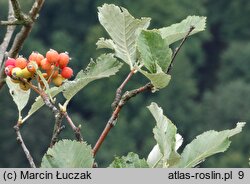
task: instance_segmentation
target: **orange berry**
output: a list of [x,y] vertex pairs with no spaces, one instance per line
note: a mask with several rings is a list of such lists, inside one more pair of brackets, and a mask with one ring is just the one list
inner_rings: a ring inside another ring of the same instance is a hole
[[22,57],[19,57],[16,59],[15,66],[20,68],[23,69],[27,66],[27,60],[26,59]]
[[47,58],[46,58],[42,60],[41,63],[41,68],[44,70],[49,70],[51,67],[51,62],[50,64],[47,60]]
[[58,61],[60,68],[63,68],[67,66],[69,62],[70,59],[68,53],[64,52],[66,53],[60,53],[59,56],[59,61]]
[[59,58],[59,56],[58,52],[52,49],[51,49],[46,53],[46,57],[49,63],[54,63],[58,62]]
[[65,67],[63,68],[61,73],[62,77],[67,79],[71,78],[73,74],[73,70],[69,67]]
[[30,56],[29,57],[29,61],[35,61],[39,67],[41,64],[41,60],[45,59],[44,58],[44,56],[37,52],[32,52]]
[[31,61],[29,64],[28,62],[27,68],[29,72],[33,73],[37,72],[36,71],[34,64],[33,65]]

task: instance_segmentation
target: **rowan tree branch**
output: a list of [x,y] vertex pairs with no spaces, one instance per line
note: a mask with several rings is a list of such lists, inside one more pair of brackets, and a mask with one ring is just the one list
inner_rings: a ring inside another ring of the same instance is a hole
[[26,156],[27,160],[28,160],[30,165],[32,168],[36,168],[36,166],[32,157],[30,153],[23,140],[20,130],[20,125],[22,125],[18,122],[14,127],[15,131],[17,135],[17,140],[18,142],[21,146]]
[[[17,0],[11,0],[12,6],[13,6],[14,16],[18,21],[19,22],[23,22],[23,26],[20,31],[15,37],[14,41],[10,50],[8,53],[8,56],[13,58],[17,58],[16,57],[20,51],[24,43],[24,42],[29,35],[33,27],[33,25],[36,20],[41,9],[43,5],[45,0],[36,0],[33,5],[29,13],[29,15],[22,13],[19,3]],[[0,75],[0,89],[2,88],[5,83],[5,80],[6,76],[2,67]]]
[[69,113],[65,112],[63,113],[68,123],[71,127],[75,134],[76,140],[80,142],[83,142],[83,138],[81,132],[81,126],[76,127],[72,120],[68,114]]
[[182,40],[180,44],[175,50],[172,56],[170,64],[166,71],[166,72],[168,75],[173,67],[174,61],[178,53],[185,42],[190,34],[195,28],[194,26],[191,26],[189,30],[185,36]]
[[[3,41],[0,46],[0,90],[2,87],[3,84],[4,86],[5,78],[4,68],[5,62],[5,56],[7,56],[6,51],[8,47],[13,34],[15,29],[15,26],[7,26],[7,30],[5,35]],[[14,14],[14,13],[11,1],[9,0],[8,20],[9,21],[13,21],[15,19]]]
[[[146,91],[150,91],[152,90],[154,86],[150,83],[148,83],[145,85],[139,88],[129,91],[125,92],[121,97],[122,90],[129,80],[133,74],[132,71],[131,71],[127,77],[121,85],[117,90],[116,92],[116,96],[115,100],[112,104],[115,108],[103,131],[100,136],[95,145],[92,151],[94,156],[95,156],[106,137],[112,128],[115,124],[117,120],[119,114],[123,106],[133,97],[134,97],[139,94]],[[176,56],[187,38],[194,29],[196,27],[192,26],[191,26],[189,30],[181,42],[179,46],[179,47],[176,48],[174,53],[173,53],[171,61],[169,66],[167,70],[166,71],[167,74],[169,74],[173,66],[174,61]]]
[[139,94],[146,91],[151,91],[153,87],[154,86],[150,83],[148,83],[142,87],[129,91],[125,92],[121,98],[117,106],[113,112],[111,116],[106,125],[106,126],[103,131],[96,143],[93,149],[93,155],[95,156],[100,147],[105,139],[109,132],[115,124],[119,114],[123,106],[133,97],[134,97]]

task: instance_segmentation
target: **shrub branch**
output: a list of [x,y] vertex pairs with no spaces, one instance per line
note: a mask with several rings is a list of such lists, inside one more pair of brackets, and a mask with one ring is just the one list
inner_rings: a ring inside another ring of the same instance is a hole
[[28,160],[30,165],[32,168],[36,168],[36,166],[30,153],[23,140],[22,136],[20,132],[20,124],[21,126],[20,122],[17,122],[17,123],[14,127],[17,137],[17,140],[18,142],[21,146],[26,156],[27,160]]
[[[122,90],[124,87],[128,82],[134,73],[134,71],[131,71],[128,75],[127,77],[117,90],[116,92],[116,96],[114,102],[112,103],[112,107],[116,107],[112,114],[105,127],[99,138],[96,143],[92,151],[93,151],[93,155],[95,156],[100,147],[108,134],[116,122],[119,114],[123,106],[133,97],[143,92],[152,90],[154,86],[150,83],[148,83],[145,85],[139,88],[129,91],[125,92],[121,97]],[[180,44],[175,50],[172,56],[172,58],[169,66],[167,70],[166,71],[167,74],[169,74],[173,66],[174,61],[176,56],[185,42],[187,38],[194,29],[196,27],[192,26],[191,26],[189,30],[183,39]]]

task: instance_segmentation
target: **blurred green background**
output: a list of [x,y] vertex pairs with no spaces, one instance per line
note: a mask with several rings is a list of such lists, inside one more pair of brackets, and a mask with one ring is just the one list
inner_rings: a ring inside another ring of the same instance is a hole
[[[27,56],[33,51],[38,51],[44,54],[50,47],[59,51],[68,51],[72,59],[71,65],[76,73],[88,64],[90,57],[96,58],[102,51],[98,51],[95,44],[99,37],[107,37],[105,30],[99,25],[97,15],[97,7],[105,3],[112,3],[126,7],[134,17],[152,17],[151,27],[163,27],[180,21],[190,15],[198,15],[207,16],[207,30],[191,37],[187,41],[176,59],[176,63],[172,72],[172,81],[167,88],[156,93],[145,93],[136,97],[125,106],[120,115],[117,125],[111,132],[98,153],[96,159],[100,167],[107,167],[114,157],[124,155],[131,151],[136,152],[142,157],[146,157],[155,143],[153,138],[152,129],[155,123],[146,106],[155,101],[164,109],[164,113],[177,125],[178,131],[184,138],[184,145],[191,141],[195,136],[210,129],[219,130],[233,128],[238,121],[250,122],[250,61],[250,1],[240,0],[196,0],[192,1],[180,0],[97,0],[55,0],[51,1],[47,0],[34,27],[30,37],[26,40],[25,44],[20,54]],[[75,122],[82,125],[82,132],[85,140],[93,146],[104,127],[112,111],[110,105],[113,101],[115,90],[129,71],[128,67],[124,65],[121,71],[116,76],[93,83],[76,95],[69,105],[69,113]],[[21,148],[17,143],[13,127],[17,118],[17,111],[6,86],[0,91],[0,167],[30,167]],[[44,107],[29,120],[22,129],[23,137],[38,166],[49,145],[53,127],[53,114]],[[227,152],[211,157],[201,164],[201,167],[248,167],[248,159],[250,155],[250,126],[247,124],[242,133],[233,138],[232,144]],[[147,82],[139,73],[133,78],[126,88],[128,90],[141,86]],[[6,20],[8,8],[7,0],[0,0],[0,20]],[[34,0],[20,0],[22,8],[27,12]],[[66,128],[61,135],[61,138],[74,138],[71,130],[66,124]],[[5,27],[0,27],[0,42],[5,32]]]

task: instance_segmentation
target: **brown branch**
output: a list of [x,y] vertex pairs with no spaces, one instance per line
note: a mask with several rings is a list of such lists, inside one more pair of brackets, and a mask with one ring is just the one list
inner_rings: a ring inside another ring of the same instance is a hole
[[[4,71],[5,61],[6,51],[8,47],[13,34],[15,29],[15,26],[7,26],[7,30],[5,35],[3,41],[0,46],[0,90],[5,83],[5,78],[6,76]],[[15,19],[14,14],[13,8],[11,2],[9,1],[8,19],[8,21],[13,21]]]
[[126,78],[118,88],[117,87],[115,98],[111,106],[112,106],[112,107],[114,110],[117,106],[122,96],[122,94],[121,94],[123,89],[128,82],[134,74],[135,70],[134,68],[133,71],[132,69]]
[[[115,109],[112,114],[103,131],[96,143],[92,151],[93,151],[93,155],[95,156],[100,147],[108,134],[112,128],[115,124],[117,120],[119,114],[123,106],[133,97],[145,91],[150,91],[153,89],[153,85],[150,83],[148,83],[142,87],[126,92],[121,98],[121,94],[122,90],[131,77],[133,75],[134,71],[131,71],[127,78],[125,80],[122,84],[117,90],[116,92],[116,96],[115,100],[112,104],[115,108]],[[174,60],[180,49],[186,40],[187,38],[194,29],[196,27],[192,26],[191,26],[189,30],[181,42],[179,46],[179,47],[176,48],[175,52],[174,52],[169,66],[166,72],[168,74],[169,74],[173,66]]]
[[[33,25],[38,16],[39,13],[42,7],[45,0],[36,0],[33,5],[29,13],[29,15],[25,15],[22,13],[20,13],[20,6],[17,0],[11,0],[13,6],[15,17],[20,21],[24,21],[24,24],[20,31],[15,37],[14,41],[10,50],[8,54],[9,57],[16,58],[16,57],[20,51],[25,41],[29,35],[33,27]],[[5,77],[4,71],[2,71],[0,77],[0,89],[2,88],[5,83]]]
[[59,122],[55,123],[55,125],[51,141],[50,146],[51,149],[57,141],[58,143],[58,138],[60,133],[61,133],[64,128],[65,130],[65,126],[63,125],[64,126],[59,126],[61,125],[61,121],[57,121]]
[[69,116],[67,112],[64,112],[64,115],[68,123],[71,127],[75,134],[76,140],[80,142],[83,142],[83,138],[81,132],[81,128],[80,126],[76,127],[72,120]]
[[172,56],[172,57],[169,67],[167,69],[166,73],[169,74],[173,66],[174,62],[175,59],[178,53],[185,42],[190,34],[195,28],[194,26],[191,26],[189,30],[185,36],[182,40],[180,44],[175,50]]
[[121,98],[117,106],[113,112],[112,115],[107,123],[105,128],[97,141],[93,149],[93,155],[95,156],[100,147],[105,139],[109,132],[115,124],[119,114],[123,106],[133,97],[143,92],[152,90],[153,86],[151,83],[147,83],[146,85],[137,89],[131,90],[132,91],[127,91]]
[[21,146],[26,156],[27,160],[28,160],[30,165],[32,168],[36,168],[36,166],[31,155],[24,142],[22,138],[22,136],[20,132],[20,125],[22,125],[18,122],[14,127],[15,131],[17,135],[17,140],[18,142]]

